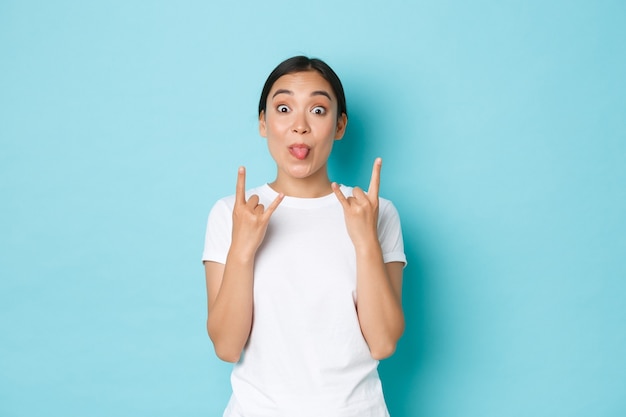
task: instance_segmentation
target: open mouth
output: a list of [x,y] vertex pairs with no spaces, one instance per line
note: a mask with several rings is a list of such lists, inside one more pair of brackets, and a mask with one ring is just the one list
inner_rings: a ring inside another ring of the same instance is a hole
[[310,151],[309,147],[305,145],[294,145],[289,147],[289,151],[291,155],[300,160],[304,160],[308,155]]

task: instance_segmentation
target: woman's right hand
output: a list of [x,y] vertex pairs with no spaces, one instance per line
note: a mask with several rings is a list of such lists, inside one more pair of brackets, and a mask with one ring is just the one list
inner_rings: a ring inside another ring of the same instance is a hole
[[284,195],[280,193],[266,209],[259,201],[259,197],[255,194],[246,201],[245,190],[245,167],[240,167],[238,173],[235,200],[232,216],[233,221],[231,245],[225,263],[205,261],[208,308],[207,329],[218,357],[227,362],[237,362],[248,339],[252,327],[254,266],[255,255],[264,238],[270,218],[282,200]]
[[245,189],[245,167],[241,166],[238,171],[235,201],[233,212],[233,226],[231,247],[241,256],[252,258],[263,241],[269,222],[271,216],[284,198],[284,194],[280,193],[266,209],[263,204],[259,204],[259,199],[258,195],[252,195],[246,202]]

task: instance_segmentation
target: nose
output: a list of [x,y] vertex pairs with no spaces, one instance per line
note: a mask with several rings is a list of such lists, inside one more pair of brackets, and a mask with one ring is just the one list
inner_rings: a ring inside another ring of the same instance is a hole
[[300,113],[294,117],[294,123],[293,121],[292,131],[295,133],[304,134],[310,132],[310,127],[307,120],[306,115],[305,113]]

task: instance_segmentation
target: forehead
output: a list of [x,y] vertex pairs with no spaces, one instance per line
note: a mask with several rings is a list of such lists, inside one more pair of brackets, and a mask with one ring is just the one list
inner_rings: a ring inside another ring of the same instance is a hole
[[270,91],[269,97],[270,99],[277,90],[288,90],[296,94],[301,94],[308,95],[313,92],[318,91],[325,91],[335,100],[335,95],[330,84],[321,74],[313,70],[312,71],[298,72],[284,75],[277,79]]

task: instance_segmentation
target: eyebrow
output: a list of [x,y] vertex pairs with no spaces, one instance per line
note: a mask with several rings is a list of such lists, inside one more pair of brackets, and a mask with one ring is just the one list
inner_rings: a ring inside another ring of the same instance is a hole
[[[323,90],[316,90],[311,93],[310,96],[314,96],[321,95],[326,97],[330,100],[332,101],[332,99],[329,93]],[[294,95],[293,91],[285,89],[278,89],[272,96],[272,98],[276,97],[277,95],[282,94]]]

